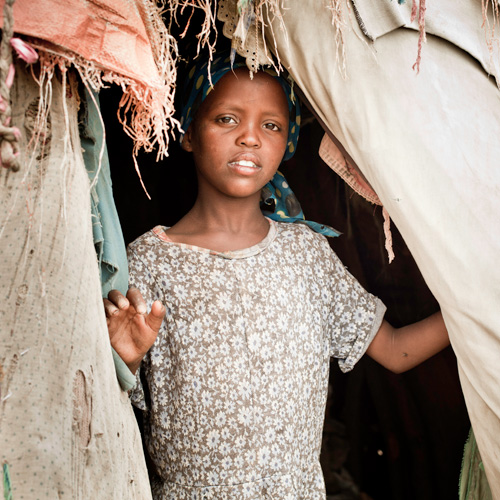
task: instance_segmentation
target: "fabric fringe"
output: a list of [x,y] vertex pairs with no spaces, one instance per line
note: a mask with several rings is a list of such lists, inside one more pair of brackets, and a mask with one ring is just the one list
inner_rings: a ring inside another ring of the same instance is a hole
[[0,164],[5,168],[9,169],[14,172],[18,171],[20,167],[18,159],[19,151],[18,140],[20,136],[19,130],[15,127],[10,127],[11,116],[10,95],[10,87],[12,86],[14,75],[14,66],[12,63],[12,48],[10,42],[13,35],[13,27],[14,21],[13,8],[14,0],[6,0],[4,5],[3,14],[4,20],[2,32],[2,38],[0,46],[0,103],[1,107],[0,114]]
[[[412,68],[417,71],[417,75],[419,72],[421,59],[422,47],[426,41],[425,22],[426,0],[419,0],[418,9],[418,16],[419,34],[418,47],[417,58]],[[410,21],[412,22],[416,19],[417,15],[417,0],[413,0],[411,15]]]
[[[282,0],[164,0],[167,5],[166,9],[170,17],[169,27],[174,22],[179,25],[178,14],[184,14],[185,9],[191,9],[191,13],[181,35],[181,39],[186,35],[195,9],[201,10],[205,16],[197,35],[197,57],[203,48],[207,48],[210,60],[213,55],[218,35],[216,18],[224,23],[223,34],[232,41],[232,51],[233,57],[237,53],[246,59],[247,66],[252,73],[256,72],[260,66],[272,66],[279,75],[283,69],[279,57],[279,50],[274,32],[275,21],[278,20],[279,29],[286,35],[286,27],[283,20],[282,13],[285,8]],[[329,0],[328,7],[332,15],[332,24],[336,29],[335,38],[339,70],[344,78],[346,74],[344,38],[343,33],[346,24],[342,7],[342,0]],[[275,58],[273,58],[267,44],[271,43]],[[269,39],[264,35],[268,28]]]
[[[341,75],[345,79],[347,78],[346,61],[344,38],[344,29],[346,26],[346,21],[345,21],[342,7],[343,1],[341,0],[330,0],[329,4],[327,8],[330,10],[332,17],[332,25],[335,29],[335,45],[337,65]],[[355,10],[355,15],[357,14],[357,10]],[[353,3],[354,9],[356,5]]]
[[[499,3],[495,0],[482,0],[482,12],[483,22],[482,26],[485,31],[485,36],[486,42],[490,56],[490,65],[491,65],[495,47],[499,48],[500,45],[500,41],[496,34],[496,28],[500,21],[500,8]],[[490,17],[490,4],[491,6],[491,20]],[[500,86],[499,82],[497,86]]]
[[211,61],[214,52],[218,34],[216,24],[217,1],[205,0],[164,0],[166,4],[166,12],[168,12],[170,17],[169,26],[174,22],[179,26],[178,17],[178,13],[182,15],[186,9],[191,9],[191,14],[180,37],[184,38],[190,26],[192,17],[196,9],[201,10],[205,16],[204,20],[196,37],[198,41],[197,46],[197,57],[200,51],[206,47],[209,52],[209,57]]
[[98,91],[109,83],[119,85],[122,89],[123,95],[119,103],[118,118],[125,131],[134,141],[133,152],[134,159],[142,148],[146,153],[157,149],[157,161],[162,158],[168,156],[169,133],[174,137],[174,130],[180,130],[180,124],[173,116],[175,110],[174,105],[175,80],[176,76],[175,59],[177,52],[177,46],[174,39],[169,35],[160,45],[164,57],[160,54],[158,58],[162,75],[162,82],[158,82],[156,87],[149,85],[142,84],[132,79],[98,67],[94,63],[72,53],[59,50],[40,41],[33,41],[32,44],[38,49],[40,57],[40,74],[37,79],[51,79],[56,67],[63,73],[72,66],[76,69],[85,85],[90,86],[93,90]]
[[175,138],[175,130],[180,131],[180,124],[174,117],[174,101],[177,72],[176,66],[178,55],[177,42],[163,22],[162,15],[165,9],[165,0],[156,2],[144,2],[140,14],[147,33],[158,75],[157,81],[140,82],[131,78],[104,68],[71,52],[41,40],[33,39],[30,43],[39,51],[41,66],[41,74],[48,76],[57,66],[62,72],[72,66],[77,70],[85,85],[89,85],[93,90],[98,91],[108,83],[119,85],[124,93],[119,103],[118,118],[125,131],[133,141],[133,157],[137,157],[138,152],[142,149],[146,152],[157,151],[157,160],[168,156],[169,137]]
[[[279,56],[274,60],[268,47],[265,35],[265,30],[268,26],[271,31],[275,52],[278,53],[276,41],[271,23],[276,18],[280,19],[281,29],[285,30],[281,15],[281,0],[219,0],[217,14],[218,20],[223,22],[223,34],[231,40],[231,57],[233,61],[237,53],[245,59],[251,77],[262,66],[272,66],[278,74],[282,71],[282,67],[279,60]],[[270,24],[265,24],[267,19]]]
[[[256,6],[255,12],[256,20],[256,33],[260,36],[266,55],[268,52],[265,34],[265,28],[269,26],[273,48],[273,52],[276,56],[276,60],[270,57],[272,65],[278,74],[283,70],[279,56],[279,51],[273,26],[275,20],[278,20],[279,28],[285,36],[284,37],[288,44],[287,30],[281,13],[284,7],[280,0],[259,0]],[[266,18],[268,22],[265,22]]]
[[392,240],[392,234],[390,228],[390,216],[385,207],[383,207],[382,210],[384,221],[383,228],[384,226],[385,243],[385,247],[388,255],[389,265],[393,261],[395,257],[393,249]]

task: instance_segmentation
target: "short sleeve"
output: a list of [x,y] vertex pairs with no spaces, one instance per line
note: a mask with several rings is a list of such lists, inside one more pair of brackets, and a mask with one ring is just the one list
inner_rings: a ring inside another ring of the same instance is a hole
[[338,358],[340,367],[343,372],[350,371],[363,355],[380,328],[386,309],[385,305],[376,297],[366,291],[348,271],[333,251],[330,250],[328,283],[331,292],[330,297],[331,301],[327,321],[327,328],[329,333],[330,347],[330,356]]

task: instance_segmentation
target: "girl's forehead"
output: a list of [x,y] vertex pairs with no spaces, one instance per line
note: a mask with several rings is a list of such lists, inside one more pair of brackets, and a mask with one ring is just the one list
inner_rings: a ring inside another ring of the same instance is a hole
[[284,93],[279,83],[270,75],[264,71],[260,71],[252,75],[248,69],[240,67],[228,72],[222,76],[215,86],[216,89],[222,83],[227,86],[229,85],[239,87],[237,86],[245,85],[256,86],[264,84],[280,89]]
[[282,107],[284,113],[288,114],[288,102],[284,91],[280,84],[270,75],[264,72],[259,72],[250,77],[249,71],[245,68],[238,68],[233,71],[227,72],[216,84],[212,90],[208,94],[202,107],[206,107],[215,102],[234,100],[242,102],[249,98],[253,98],[267,103],[273,107]]

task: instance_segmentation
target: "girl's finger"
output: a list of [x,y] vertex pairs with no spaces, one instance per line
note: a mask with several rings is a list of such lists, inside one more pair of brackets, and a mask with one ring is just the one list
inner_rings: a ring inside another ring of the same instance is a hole
[[139,290],[135,287],[131,287],[127,293],[127,298],[132,306],[134,307],[139,314],[146,314],[147,310],[147,306]]
[[152,330],[156,332],[159,330],[166,312],[166,309],[160,301],[155,301],[152,305],[151,311],[146,320],[149,326]]
[[120,310],[109,300],[104,298],[103,300],[105,312],[106,316],[109,317],[117,313]]
[[108,295],[108,299],[116,306],[120,309],[124,309],[128,307],[129,306],[129,302],[127,299],[120,291],[116,290],[111,290]]

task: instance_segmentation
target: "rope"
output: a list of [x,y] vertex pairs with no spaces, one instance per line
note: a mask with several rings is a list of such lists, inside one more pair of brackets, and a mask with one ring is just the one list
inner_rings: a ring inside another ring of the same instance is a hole
[[0,45],[0,161],[2,166],[15,172],[19,170],[20,166],[18,161],[19,149],[18,141],[20,136],[19,130],[15,127],[10,127],[11,118],[10,89],[12,85],[14,76],[14,67],[12,63],[12,49],[10,43],[13,33],[13,26],[14,22],[13,7],[15,0],[5,0],[3,15],[3,22],[2,39]]

